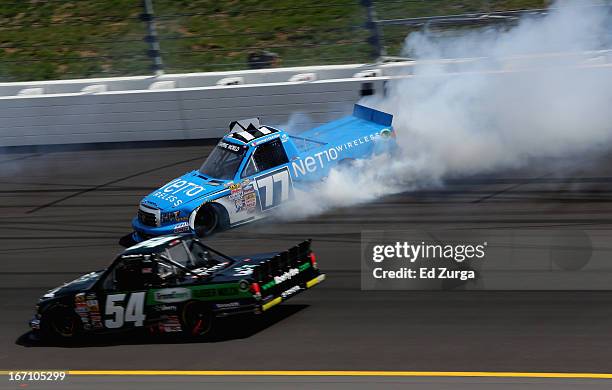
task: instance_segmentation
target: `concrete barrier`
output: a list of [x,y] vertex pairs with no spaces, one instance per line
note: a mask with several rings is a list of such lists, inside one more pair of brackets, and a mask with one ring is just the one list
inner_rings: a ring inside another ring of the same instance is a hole
[[[304,113],[313,126],[350,113],[353,104],[365,95],[385,93],[384,83],[392,79],[410,77],[417,62],[405,61],[394,63],[302,67],[226,72],[218,72],[113,78],[11,83],[0,83],[0,147],[14,146],[136,141],[217,138],[224,134],[230,121],[259,116],[263,123],[273,125],[286,123],[292,113]],[[485,58],[467,58],[436,61],[450,74],[461,68],[462,64],[482,61],[495,67],[490,70],[496,73],[524,71],[538,58],[560,57],[572,59],[574,63],[586,67],[612,67],[612,50],[600,50],[580,53],[549,53],[541,55],[515,56],[490,62]]]
[[299,112],[307,114],[314,126],[350,112],[353,104],[360,99],[363,93],[382,93],[384,78],[369,78],[368,80],[352,79],[312,82],[294,82],[191,88],[165,88],[159,83],[152,89],[142,90],[43,95],[22,95],[11,97],[0,97],[0,146],[46,145],[59,144],[217,138],[224,134],[230,121],[250,117],[260,117],[263,123],[275,125],[287,122],[291,113]]

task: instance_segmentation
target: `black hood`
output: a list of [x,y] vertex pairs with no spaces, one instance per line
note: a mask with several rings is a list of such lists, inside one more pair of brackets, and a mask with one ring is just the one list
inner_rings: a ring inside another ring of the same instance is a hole
[[48,291],[40,300],[59,298],[69,295],[84,291],[91,289],[100,277],[104,271],[104,270],[93,272],[83,275],[76,279],[70,282],[68,282],[59,287]]

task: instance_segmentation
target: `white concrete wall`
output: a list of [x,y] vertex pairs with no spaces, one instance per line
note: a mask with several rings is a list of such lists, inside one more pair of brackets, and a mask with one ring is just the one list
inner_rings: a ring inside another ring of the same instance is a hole
[[[113,78],[11,83],[0,83],[0,147],[11,146],[212,138],[217,138],[224,134],[230,121],[259,116],[264,124],[275,125],[286,123],[291,113],[307,113],[314,126],[350,112],[353,104],[361,98],[361,91],[366,83],[372,83],[375,93],[383,93],[385,80],[412,76],[416,61],[405,61],[394,63],[302,67],[228,72],[218,72]],[[528,70],[536,58],[556,56],[571,59],[582,67],[609,71],[612,67],[612,49],[578,53],[550,53],[543,55],[517,56],[486,62],[495,74]],[[461,64],[482,61],[482,57],[435,61],[444,66],[446,72],[460,74]],[[239,85],[216,85],[223,79],[239,80]],[[290,82],[296,75],[308,74],[307,81]]]
[[298,83],[283,82],[252,85],[224,86],[154,90],[113,91],[79,94],[28,95],[0,97],[0,146],[39,145],[108,142],[190,139],[219,137],[226,133],[229,121],[252,117],[260,117],[263,123],[274,125],[285,123],[292,112],[305,112],[317,124],[349,113],[354,103],[359,100],[364,83],[372,83],[376,91],[382,93],[384,78],[351,79]]

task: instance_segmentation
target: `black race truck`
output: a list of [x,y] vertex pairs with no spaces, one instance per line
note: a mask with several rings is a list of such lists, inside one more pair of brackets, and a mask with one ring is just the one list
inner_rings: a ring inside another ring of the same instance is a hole
[[88,334],[117,332],[142,328],[154,334],[179,333],[191,336],[201,336],[209,332],[216,317],[248,313],[261,314],[278,304],[322,282],[326,277],[319,270],[309,239],[283,252],[230,257],[210,247],[191,234],[156,237],[129,248],[119,255],[107,269],[89,273],[48,292],[39,299],[34,317],[30,322],[30,327],[43,337],[65,339]]

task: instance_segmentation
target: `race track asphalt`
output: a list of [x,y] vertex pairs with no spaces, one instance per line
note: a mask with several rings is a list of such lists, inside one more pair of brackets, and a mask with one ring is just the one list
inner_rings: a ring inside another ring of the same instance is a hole
[[210,146],[168,147],[92,150],[0,153],[0,369],[219,370],[348,370],[488,371],[531,372],[612,372],[612,292],[581,291],[567,292],[450,291],[444,292],[360,291],[359,271],[361,230],[452,227],[501,228],[573,227],[604,229],[612,228],[612,160],[601,156],[580,163],[555,164],[554,172],[537,169],[452,181],[441,189],[391,195],[366,204],[328,211],[321,215],[293,221],[264,221],[214,235],[210,243],[233,254],[283,249],[304,238],[312,238],[320,264],[329,277],[324,284],[284,304],[254,323],[226,320],[213,338],[199,342],[137,338],[102,339],[78,345],[50,346],[28,341],[27,326],[37,298],[46,290],[89,271],[105,267],[121,249],[116,241],[130,230],[130,221],[142,196],[172,178],[199,165],[210,150]]

